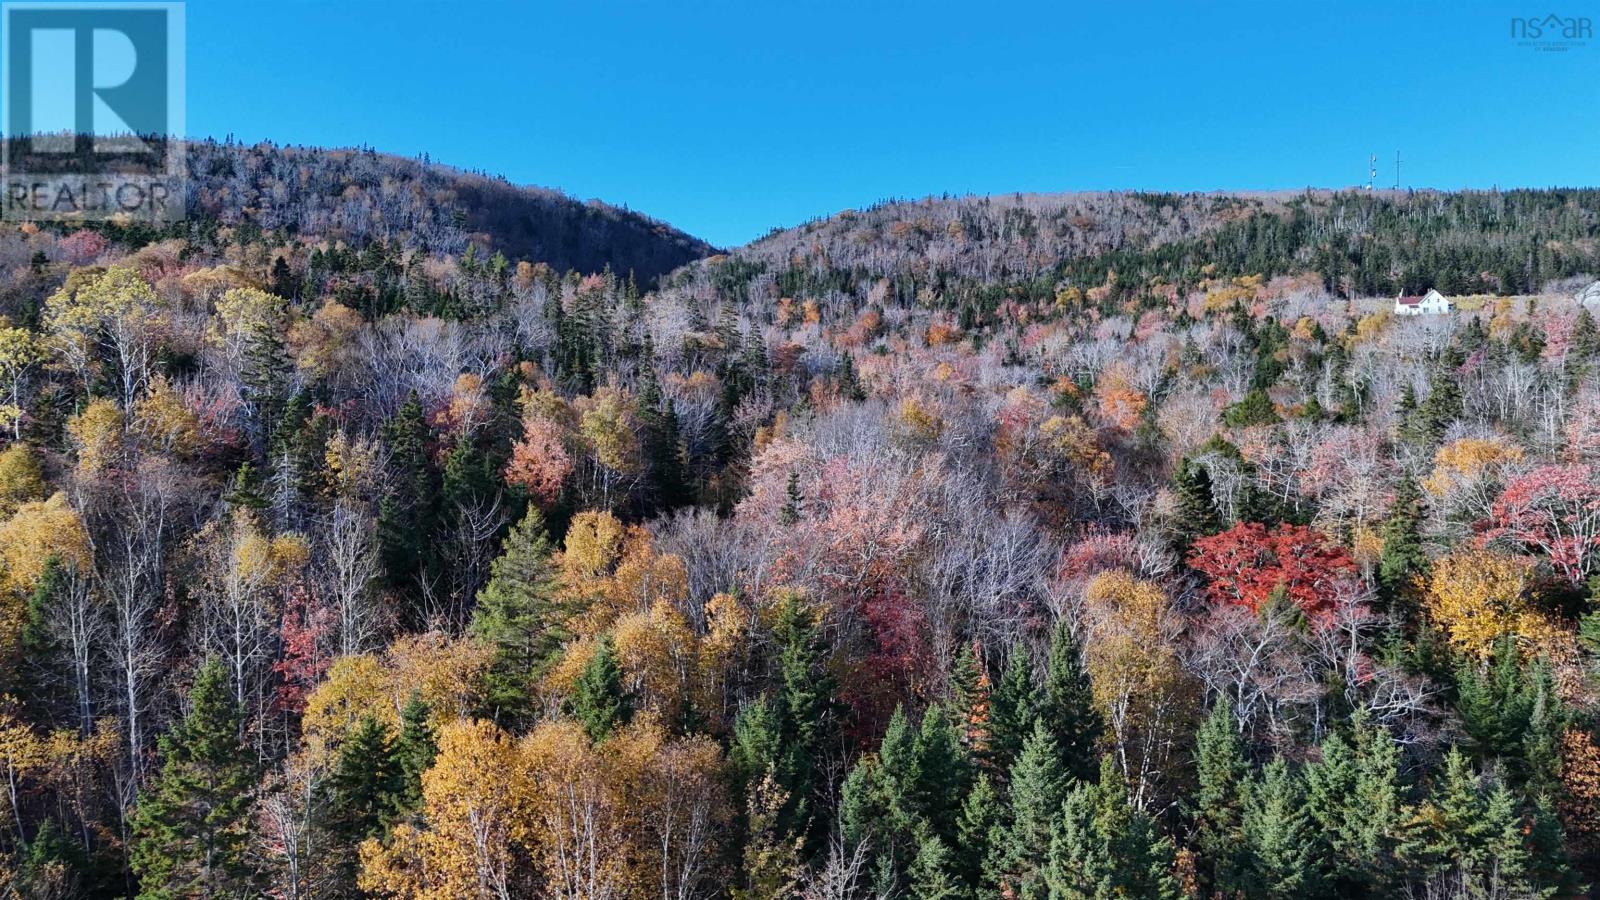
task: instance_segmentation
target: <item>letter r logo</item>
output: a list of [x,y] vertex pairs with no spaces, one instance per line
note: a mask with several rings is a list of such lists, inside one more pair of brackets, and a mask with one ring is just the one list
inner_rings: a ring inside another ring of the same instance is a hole
[[174,3],[4,3],[3,16],[4,131],[27,155],[73,153],[135,155],[155,153],[143,138],[172,135],[181,138],[182,5]]

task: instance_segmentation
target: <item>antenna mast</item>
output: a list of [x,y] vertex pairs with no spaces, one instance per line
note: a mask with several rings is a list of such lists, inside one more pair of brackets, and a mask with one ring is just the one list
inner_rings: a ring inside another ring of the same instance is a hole
[[1369,192],[1374,190],[1376,174],[1376,154],[1371,154],[1369,161],[1369,180],[1367,186]]
[[1401,189],[1401,158],[1400,151],[1397,149],[1395,157],[1395,190],[1398,191]]

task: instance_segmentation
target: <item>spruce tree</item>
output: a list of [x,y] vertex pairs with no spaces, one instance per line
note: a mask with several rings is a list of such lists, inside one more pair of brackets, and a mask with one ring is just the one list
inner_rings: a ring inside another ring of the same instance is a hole
[[255,755],[240,739],[245,717],[237,705],[222,664],[213,659],[201,666],[190,694],[190,712],[158,741],[163,768],[140,797],[133,815],[130,863],[140,882],[139,896],[151,900],[196,896],[244,896],[254,894],[254,874],[247,858],[251,809],[258,773]]
[[990,695],[989,762],[997,771],[1004,772],[1010,768],[1033,730],[1037,715],[1038,699],[1032,673],[1032,665],[1026,650],[1020,643],[1013,646],[1000,680]]
[[791,471],[788,476],[785,493],[785,500],[779,512],[778,518],[779,524],[787,527],[798,523],[801,517],[803,499],[799,489],[799,482],[797,473]]
[[365,715],[356,724],[341,744],[328,785],[329,798],[330,830],[351,848],[364,839],[381,835],[386,825],[402,807],[404,790],[399,762],[396,757],[393,737],[389,728],[372,715]]
[[598,742],[605,740],[620,725],[625,724],[632,712],[622,684],[622,675],[610,638],[606,637],[600,641],[593,656],[584,668],[576,681],[569,704],[572,716],[582,725],[591,740]]
[[491,564],[489,580],[480,593],[469,630],[477,637],[494,647],[494,660],[486,679],[487,699],[497,718],[503,716],[515,721],[530,715],[533,687],[564,644],[567,634],[560,605],[555,599],[557,583],[543,517],[531,504],[526,515],[506,536],[500,556]]
[[[1172,873],[1174,851],[1171,842],[1160,834],[1152,819],[1130,808],[1126,787],[1108,756],[1102,760],[1099,783],[1079,782],[1069,793],[1052,830],[1044,876],[1051,900],[1107,900],[1136,897],[1154,900],[1175,900],[1182,895]],[[1036,891],[1018,896],[1045,896]]]
[[438,748],[430,721],[431,707],[414,691],[401,711],[401,730],[393,745],[393,757],[396,765],[398,786],[397,804],[403,811],[413,811],[420,808],[422,800],[422,776],[433,764]]
[[417,396],[414,391],[401,409],[383,428],[383,436],[389,450],[393,476],[389,493],[380,504],[378,530],[381,555],[389,583],[392,587],[410,590],[415,588],[416,580],[429,569],[433,560],[439,503],[439,490],[427,446],[429,431]]
[[1379,570],[1379,585],[1392,610],[1412,579],[1424,573],[1427,565],[1427,558],[1422,546],[1420,527],[1423,515],[1420,489],[1416,481],[1409,477],[1402,477],[1397,484],[1395,497],[1389,512],[1380,529],[1383,549]]
[[1083,665],[1079,645],[1067,621],[1063,618],[1057,624],[1052,637],[1046,679],[1039,706],[1039,718],[1051,732],[1061,752],[1064,771],[1071,777],[1082,779],[1093,778],[1097,767],[1096,744],[1102,732],[1103,722],[1094,704],[1090,679]]
[[938,836],[930,832],[921,838],[907,874],[910,888],[910,895],[918,900],[957,900],[965,896],[954,870],[956,863],[953,854]]
[[780,710],[765,695],[746,703],[740,708],[734,720],[733,735],[729,750],[730,762],[742,788],[748,790],[768,772],[776,770],[784,751]]
[[996,857],[991,863],[991,879],[1008,887],[1018,897],[1043,897],[1045,890],[1045,868],[1053,830],[1070,781],[1061,768],[1059,748],[1044,723],[1037,723],[1010,773],[1010,809],[1003,833],[990,841]]
[[780,603],[773,636],[777,645],[778,705],[783,750],[779,766],[779,782],[789,797],[783,821],[810,839],[821,838],[815,831],[822,819],[813,819],[811,801],[817,786],[818,765],[830,734],[834,713],[835,683],[826,666],[826,651],[813,614],[797,594],[789,593]]
[[991,838],[1002,830],[1005,820],[1005,812],[999,796],[987,772],[979,774],[971,789],[963,801],[957,826],[957,838],[953,846],[957,855],[956,872],[971,896],[992,896],[999,888],[986,877],[986,863],[993,853]]
[[1306,810],[1315,824],[1320,841],[1328,848],[1328,873],[1332,889],[1338,895],[1384,895],[1398,888],[1401,867],[1395,852],[1405,838],[1406,822],[1412,813],[1405,804],[1405,787],[1399,772],[1399,747],[1385,729],[1356,717],[1351,738],[1336,733],[1323,740],[1319,761],[1306,767],[1304,774]]
[[1173,486],[1176,499],[1176,509],[1174,515],[1174,532],[1178,551],[1186,553],[1197,538],[1217,534],[1223,530],[1224,524],[1215,502],[1211,477],[1205,467],[1186,458],[1179,463],[1173,478]]
[[1233,896],[1241,889],[1243,869],[1242,796],[1249,770],[1231,706],[1225,698],[1217,701],[1196,734],[1196,754],[1197,784],[1193,799],[1194,841],[1203,876],[1212,890],[1224,896]]
[[948,679],[951,709],[964,746],[974,761],[986,760],[989,744],[990,692],[988,680],[977,654],[975,644],[965,644],[958,653]]
[[971,765],[956,729],[942,705],[934,704],[925,713],[914,741],[915,775],[913,798],[916,810],[931,830],[947,847],[955,845],[960,807],[971,780]]
[[1301,788],[1298,779],[1281,758],[1269,763],[1259,778],[1251,782],[1243,808],[1240,825],[1249,856],[1243,890],[1246,896],[1287,900],[1292,898],[1321,896],[1323,885],[1319,868],[1320,849],[1315,840],[1314,826],[1304,808]]

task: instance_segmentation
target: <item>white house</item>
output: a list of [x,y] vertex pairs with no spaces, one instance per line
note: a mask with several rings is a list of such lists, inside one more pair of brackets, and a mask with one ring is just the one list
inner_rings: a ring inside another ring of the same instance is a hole
[[1404,316],[1449,314],[1453,309],[1453,303],[1436,289],[1430,289],[1424,296],[1401,296],[1396,299],[1394,307],[1394,314]]

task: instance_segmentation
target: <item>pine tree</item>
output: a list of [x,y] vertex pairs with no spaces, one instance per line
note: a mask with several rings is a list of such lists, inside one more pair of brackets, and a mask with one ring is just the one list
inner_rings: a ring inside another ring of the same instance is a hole
[[557,580],[550,556],[551,551],[542,514],[531,504],[526,515],[508,534],[502,546],[502,554],[491,564],[489,581],[480,592],[470,628],[473,635],[495,647],[494,661],[486,679],[487,699],[499,719],[500,715],[516,721],[530,714],[533,687],[564,644],[567,636],[560,605],[555,600]]
[[1196,739],[1197,784],[1193,799],[1194,844],[1210,888],[1224,896],[1233,896],[1241,889],[1243,864],[1242,797],[1249,770],[1231,706],[1226,699],[1219,699],[1197,732]]
[[1077,640],[1066,620],[1062,619],[1057,624],[1053,634],[1044,689],[1039,706],[1039,718],[1051,732],[1062,753],[1063,769],[1069,776],[1080,779],[1093,778],[1097,767],[1096,744],[1102,732],[1104,722],[1094,704],[1090,679],[1084,668]]
[[1259,778],[1250,783],[1241,817],[1241,828],[1249,860],[1244,886],[1246,896],[1286,900],[1290,898],[1321,896],[1322,881],[1318,866],[1320,853],[1312,823],[1304,808],[1300,782],[1281,758],[1269,763]]
[[240,740],[245,714],[237,707],[223,665],[211,659],[200,669],[190,695],[191,712],[159,740],[162,770],[141,796],[133,816],[130,862],[139,879],[141,898],[174,898],[192,896],[240,896],[254,894],[254,876],[247,858],[251,806],[258,773],[254,754]]
[[999,683],[990,695],[989,762],[996,771],[1005,772],[1011,767],[1034,728],[1037,712],[1038,700],[1032,673],[1032,665],[1025,650],[1020,643],[1013,646]]
[[622,684],[622,674],[611,642],[608,636],[600,641],[595,653],[576,681],[570,701],[571,714],[584,728],[592,741],[599,742],[605,740],[618,725],[625,724],[632,712]]

